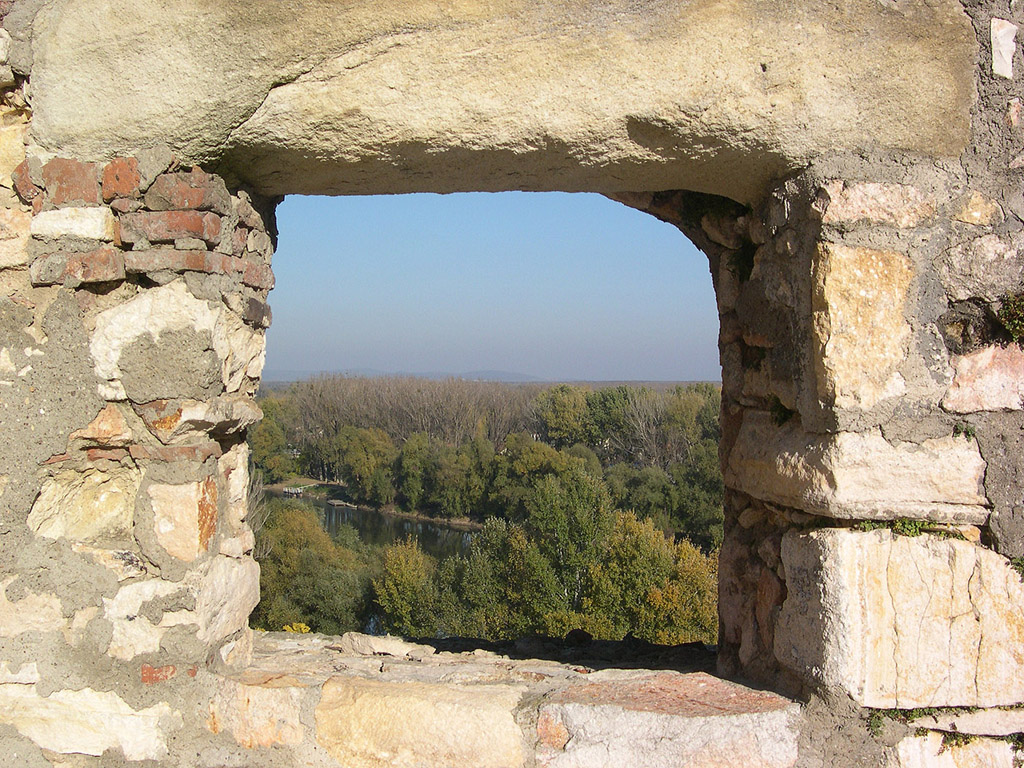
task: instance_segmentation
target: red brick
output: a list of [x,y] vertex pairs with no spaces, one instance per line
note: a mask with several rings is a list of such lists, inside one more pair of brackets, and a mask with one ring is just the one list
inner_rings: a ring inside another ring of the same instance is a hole
[[73,280],[83,284],[125,280],[125,269],[123,252],[111,246],[104,246],[93,251],[86,253],[68,255],[67,275]]
[[178,272],[189,271],[201,272],[209,274],[232,274],[233,268],[230,257],[213,252],[193,250],[183,251],[165,247],[128,252],[125,257],[127,271],[133,273],[142,273],[166,270]]
[[105,202],[109,202],[117,198],[130,198],[138,196],[141,179],[136,158],[130,158],[118,157],[107,164],[102,173],[102,197]]
[[44,165],[42,171],[44,184],[49,201],[56,206],[71,204],[87,204],[100,202],[100,188],[97,176],[97,165],[64,158],[55,158]]
[[143,663],[141,667],[140,676],[143,683],[149,685],[167,681],[174,677],[176,673],[176,667],[173,665],[168,665],[156,667]]
[[132,445],[129,449],[130,455],[137,460],[150,460],[167,462],[184,461],[193,461],[202,462],[211,457],[220,457],[222,453],[220,446],[215,441],[199,446],[152,446]]
[[128,451],[118,448],[109,449],[101,448],[90,448],[86,451],[89,462],[95,462],[101,460],[120,461],[128,457]]
[[152,243],[166,243],[181,238],[198,238],[215,245],[219,242],[221,223],[220,217],[213,213],[205,213],[190,211],[179,211],[138,212],[121,215],[119,219],[121,227],[121,238],[123,242],[131,244],[146,240]]
[[197,674],[198,669],[197,665],[192,665],[186,672],[190,677],[195,678]]
[[21,199],[27,203],[31,203],[41,195],[42,190],[31,181],[28,166],[28,159],[20,163],[15,169],[12,174],[15,190]]
[[49,254],[36,259],[30,267],[30,275],[33,285],[42,285],[63,284],[73,287],[84,284],[119,281],[125,279],[125,266],[122,252],[110,246],[103,246],[93,251],[82,253],[77,252]]
[[69,460],[72,456],[68,453],[61,454],[52,456],[48,459],[41,463],[44,465],[49,465]]
[[231,210],[230,196],[222,180],[195,167],[189,172],[169,173],[158,176],[145,195],[146,206],[153,211],[181,210],[211,210],[221,214],[228,214]]

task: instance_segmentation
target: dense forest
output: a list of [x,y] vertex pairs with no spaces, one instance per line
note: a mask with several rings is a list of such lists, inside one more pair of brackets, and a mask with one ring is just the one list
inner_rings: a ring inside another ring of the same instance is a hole
[[360,542],[355,530],[344,530],[333,539],[322,528],[315,505],[272,497],[254,516],[259,522],[257,555],[261,562],[263,598],[254,616],[255,625],[275,629],[297,622],[328,633],[363,627],[372,616],[383,630],[406,635],[510,638],[535,633],[558,636],[579,628],[597,637],[619,639],[628,634],[655,642],[715,641],[716,549],[722,537],[722,483],[718,461],[720,392],[710,383],[662,389],[626,385],[594,389],[566,384],[548,386],[405,378],[364,379],[330,376],[295,384],[261,398],[265,419],[249,434],[255,471],[269,484],[300,476],[329,484],[337,497],[386,511],[482,523],[466,555],[435,561],[410,540],[380,550]]

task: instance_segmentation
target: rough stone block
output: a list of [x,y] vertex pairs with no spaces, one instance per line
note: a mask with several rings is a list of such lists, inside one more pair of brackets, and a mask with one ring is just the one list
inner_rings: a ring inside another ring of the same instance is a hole
[[191,210],[154,211],[144,211],[122,214],[119,220],[121,228],[121,238],[124,243],[133,244],[145,241],[152,243],[172,243],[179,238],[198,238],[215,246],[220,240],[221,220],[218,215]]
[[972,191],[961,203],[959,208],[954,217],[956,221],[977,226],[987,226],[1002,223],[1005,217],[1001,206],[994,200],[976,191]]
[[198,637],[201,641],[211,643],[219,641],[247,627],[249,615],[259,601],[259,565],[250,558],[234,558],[218,555],[211,559],[201,580],[196,602],[196,613],[199,623]]
[[805,432],[795,419],[778,426],[770,413],[746,411],[724,471],[726,485],[763,500],[834,518],[874,519],[917,518],[943,522],[983,524],[990,514],[983,488],[986,466],[975,440],[954,436],[926,440],[919,444],[907,442],[889,443],[877,430],[861,433],[814,434]]
[[871,182],[847,184],[840,179],[827,183],[824,188],[828,201],[822,217],[823,224],[850,224],[862,221],[877,224],[886,224],[901,228],[915,227],[935,217],[937,206],[935,200],[913,187],[903,185],[875,183]]
[[905,384],[897,369],[906,357],[910,326],[904,315],[908,291],[913,274],[910,260],[903,253],[824,243],[819,248],[813,271],[812,321],[815,339],[815,367],[820,399],[841,408],[870,408],[881,400],[902,395],[905,391]]
[[220,437],[238,432],[258,422],[262,417],[262,411],[250,397],[235,394],[222,396],[209,401],[160,400],[135,406],[135,410],[154,434],[165,444],[194,438],[198,435],[215,435]]
[[60,630],[66,626],[60,599],[54,593],[30,593],[18,600],[10,601],[6,595],[6,590],[18,577],[12,576],[0,582],[0,637],[13,637],[28,632],[47,632]]
[[1004,347],[992,346],[953,359],[954,377],[950,387],[942,401],[942,406],[945,410],[958,413],[1004,410],[1018,410],[1024,407],[1024,351],[1015,343]]
[[799,705],[774,694],[749,689],[702,673],[685,673],[612,670],[591,675],[592,682],[572,686],[552,695],[541,705],[538,723],[539,763],[547,768],[618,768],[625,766],[712,768],[733,768],[737,766],[785,768],[796,764]]
[[947,293],[952,300],[958,301],[979,298],[989,301],[998,301],[1007,294],[1019,291],[1024,283],[1024,261],[1021,257],[1021,237],[1005,239],[995,234],[987,234],[967,242],[955,245],[941,257],[939,264],[939,274]]
[[275,745],[297,745],[303,741],[304,729],[300,721],[302,688],[285,685],[248,685],[229,680],[224,680],[210,704],[207,725],[211,732],[229,731],[240,746],[250,749]]
[[103,618],[111,624],[113,633],[106,653],[117,659],[130,660],[143,653],[154,653],[159,650],[161,640],[167,628],[153,623],[142,611],[143,605],[153,600],[167,597],[183,590],[183,585],[159,579],[149,579],[123,584],[113,598],[103,598]]
[[129,453],[132,458],[138,461],[156,461],[170,463],[185,461],[201,463],[212,457],[220,457],[221,449],[217,442],[212,440],[197,446],[155,446],[133,445],[129,446]]
[[924,736],[910,736],[903,739],[894,747],[889,750],[882,768],[1015,768],[1014,750],[1010,744],[1004,741],[994,741],[990,739],[973,740],[965,744],[948,746],[943,744],[942,735],[935,733]]
[[156,178],[144,196],[146,206],[152,211],[185,210],[209,210],[224,215],[231,213],[231,199],[222,179],[204,172],[198,168],[194,168],[189,172],[162,174]]
[[31,214],[18,209],[0,208],[0,268],[21,266],[30,262],[30,257],[27,247],[29,239],[31,223]]
[[135,498],[140,482],[138,470],[122,467],[106,472],[91,468],[82,472],[66,471],[47,479],[29,514],[27,523],[33,531],[47,538],[67,538],[77,541],[86,541],[130,536],[134,513]]
[[27,129],[27,124],[15,124],[0,127],[0,186],[11,190],[14,184],[12,176],[15,170],[25,160],[25,133]]
[[990,24],[990,35],[992,50],[992,71],[994,75],[1009,79],[1013,79],[1013,60],[1016,49],[1015,37],[1018,30],[1017,26],[1007,20],[999,18],[992,18]]
[[521,731],[513,715],[523,687],[501,684],[458,685],[417,682],[386,682],[350,677],[334,677],[325,683],[315,714],[317,743],[338,762],[351,768],[449,768],[456,765],[471,765],[477,768],[518,768],[525,764]]
[[889,531],[858,532],[848,529],[822,529],[805,534],[790,532],[783,538],[782,558],[787,578],[787,596],[777,621],[774,649],[779,661],[818,686],[847,693],[861,706],[884,708],[1009,705],[1024,701],[1024,619],[1019,608],[1024,602],[1024,584],[1004,557],[974,544],[931,536],[898,536]]
[[217,527],[217,487],[213,478],[208,478],[204,481],[176,485],[152,484],[147,489],[154,516],[154,523],[157,541],[172,556],[189,563],[207,550]]
[[97,164],[56,157],[43,165],[42,174],[48,200],[54,205],[59,206],[79,204],[99,204],[101,200]]
[[102,175],[102,199],[108,203],[117,198],[132,198],[139,194],[140,175],[137,158],[118,157],[113,160],[105,166]]
[[132,432],[121,411],[113,404],[107,404],[87,427],[71,432],[70,440],[82,440],[86,442],[108,447],[120,447],[128,445],[132,438]]
[[67,208],[37,213],[32,219],[30,230],[33,237],[44,239],[53,239],[63,237],[71,237],[109,242],[114,240],[115,232],[115,221],[113,213],[107,207],[96,207],[92,208]]
[[127,761],[158,760],[168,755],[166,729],[181,728],[181,715],[164,702],[136,711],[114,692],[84,688],[80,690],[58,690],[47,696],[38,695],[35,684],[0,684],[0,723],[11,725],[42,748],[60,754],[101,756],[109,750],[119,749]]

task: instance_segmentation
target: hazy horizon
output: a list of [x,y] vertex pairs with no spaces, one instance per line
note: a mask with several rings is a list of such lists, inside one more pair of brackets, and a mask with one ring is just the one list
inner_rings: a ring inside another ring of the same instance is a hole
[[541,381],[721,381],[717,344],[718,318],[706,259],[676,228],[599,195],[555,193],[473,193],[331,198],[290,196],[278,207],[279,243],[273,264],[278,286],[269,296],[274,318],[267,337],[266,379],[279,381],[282,374],[371,370],[387,375],[414,373],[463,375],[474,372],[506,372]]

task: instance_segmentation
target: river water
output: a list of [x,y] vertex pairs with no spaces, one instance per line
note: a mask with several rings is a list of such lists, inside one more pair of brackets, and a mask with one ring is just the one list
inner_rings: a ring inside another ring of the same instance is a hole
[[405,540],[410,535],[418,541],[422,550],[432,556],[439,559],[458,554],[467,554],[474,532],[459,530],[438,523],[416,520],[390,515],[371,509],[358,507],[336,506],[323,502],[323,519],[325,529],[334,537],[340,525],[349,525],[355,528],[363,542],[376,545],[388,545]]

